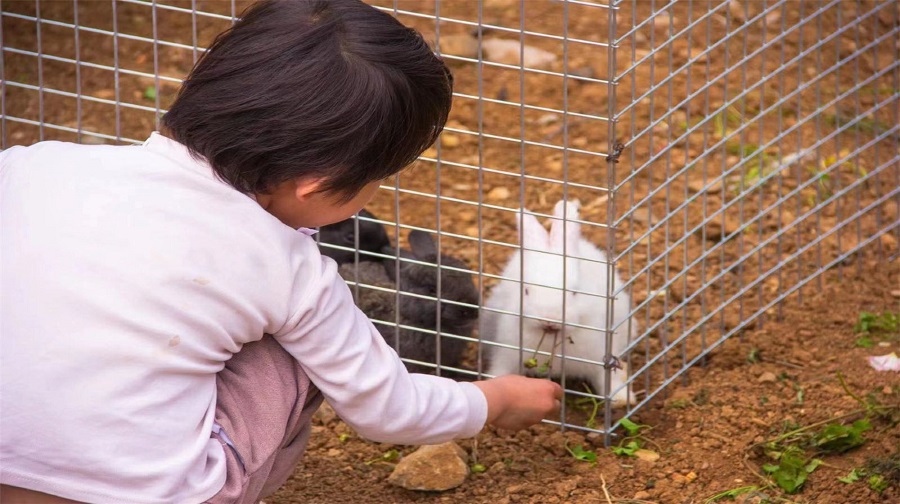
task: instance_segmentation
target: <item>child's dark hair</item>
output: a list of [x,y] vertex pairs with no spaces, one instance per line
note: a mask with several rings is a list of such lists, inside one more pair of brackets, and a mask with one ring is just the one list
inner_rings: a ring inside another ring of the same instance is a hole
[[208,161],[221,178],[242,192],[265,193],[286,180],[308,176],[324,179],[322,190],[338,195],[343,202],[353,198],[365,185],[399,172],[436,140],[446,122],[451,104],[452,76],[442,61],[432,52],[420,34],[387,14],[356,0],[265,0],[253,5],[231,29],[219,35],[186,79],[176,99],[161,122],[168,135]]

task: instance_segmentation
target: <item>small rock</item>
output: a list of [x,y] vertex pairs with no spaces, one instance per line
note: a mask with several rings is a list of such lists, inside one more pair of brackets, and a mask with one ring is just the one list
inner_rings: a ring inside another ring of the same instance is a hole
[[725,186],[721,180],[711,183],[708,179],[705,183],[702,179],[697,180],[692,180],[688,182],[688,188],[695,193],[699,193],[704,191],[709,194],[715,194],[721,192]]
[[760,383],[772,383],[777,381],[777,377],[774,373],[770,372],[764,372],[759,376],[757,381]]
[[672,25],[676,20],[667,12],[660,12],[662,13],[657,13],[653,21],[654,28],[664,30],[669,28],[671,23]]
[[516,494],[521,493],[525,494],[528,493],[526,484],[519,484],[510,486],[506,490],[506,494]]
[[688,483],[692,482],[697,479],[698,475],[693,471],[689,471],[685,476],[685,478]]
[[431,491],[445,491],[459,486],[464,482],[469,473],[469,468],[466,462],[467,455],[463,449],[453,442],[443,444],[422,446],[414,452],[402,458],[388,479],[391,484],[410,490]]
[[498,473],[503,472],[506,470],[506,465],[502,461],[498,461],[491,465],[489,469],[489,472],[494,474]]
[[489,39],[481,41],[485,59],[496,62],[511,65],[520,65],[520,54],[524,59],[524,65],[527,68],[538,69],[543,69],[547,68],[558,59],[556,55],[547,51],[526,45],[523,50],[519,41],[508,39]]
[[509,189],[505,187],[500,186],[492,189],[487,193],[487,199],[494,200],[504,200],[510,197],[511,193]]
[[455,135],[447,133],[441,134],[441,146],[451,148],[456,147],[460,145],[461,141],[459,137]]
[[893,290],[890,292],[891,296],[895,297],[900,298],[900,289],[895,289],[897,290]]
[[327,456],[332,457],[336,457],[341,455],[342,454],[342,450],[336,448],[332,448],[327,451]]
[[639,207],[634,209],[632,213],[634,220],[648,224],[652,226],[654,224],[658,222],[658,220],[652,212],[645,207]]
[[882,388],[882,393],[886,395],[891,395],[893,394],[893,390],[891,386],[886,386]]
[[478,40],[470,34],[456,34],[452,35],[442,35],[439,40],[441,54],[444,54],[474,59],[478,57]]
[[706,239],[711,241],[718,242],[740,231],[741,227],[741,223],[736,219],[729,216],[725,217],[724,224],[720,215],[717,215],[705,225],[702,229],[706,231]]
[[81,143],[91,145],[103,145],[109,143],[106,139],[98,136],[87,134],[83,134],[81,138]]
[[661,457],[658,453],[651,450],[643,449],[639,449],[634,452],[634,456],[641,460],[651,463],[655,463]]
[[651,496],[649,492],[645,491],[639,491],[634,494],[633,499],[636,500],[648,500]]

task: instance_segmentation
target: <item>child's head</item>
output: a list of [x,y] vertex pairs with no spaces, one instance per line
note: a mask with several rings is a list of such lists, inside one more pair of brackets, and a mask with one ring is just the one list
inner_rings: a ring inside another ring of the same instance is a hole
[[264,0],[252,6],[232,28],[221,34],[194,67],[162,122],[168,135],[208,161],[221,178],[242,192],[267,194],[290,180],[316,181],[316,187],[337,202],[346,204],[372,184],[400,171],[436,140],[446,121],[451,104],[452,78],[449,71],[417,32],[404,26],[388,14],[356,0]]

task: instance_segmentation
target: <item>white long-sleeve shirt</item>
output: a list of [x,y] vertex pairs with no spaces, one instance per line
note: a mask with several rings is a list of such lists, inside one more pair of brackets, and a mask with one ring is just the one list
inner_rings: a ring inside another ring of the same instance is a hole
[[411,375],[354,302],[331,260],[321,258],[314,239],[284,225],[249,197],[216,178],[208,164],[191,157],[185,147],[156,133],[141,146],[86,146],[51,141],[0,151],[0,439],[0,482],[83,501],[153,503],[198,502],[217,494],[225,480],[225,456],[220,444],[210,437],[216,402],[216,374],[240,347],[269,333],[295,357],[340,416],[363,437],[383,442],[423,444],[476,435],[486,422],[487,400],[476,386],[427,375]]

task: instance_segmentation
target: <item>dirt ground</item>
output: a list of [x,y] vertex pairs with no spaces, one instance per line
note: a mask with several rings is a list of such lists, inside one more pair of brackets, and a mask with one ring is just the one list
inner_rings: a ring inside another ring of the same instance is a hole
[[[661,456],[654,463],[612,453],[598,436],[543,426],[516,433],[485,430],[475,440],[461,441],[472,462],[486,466],[486,472],[470,475],[462,487],[438,495],[403,490],[386,483],[393,463],[370,463],[392,448],[406,454],[415,448],[367,443],[354,436],[347,426],[331,415],[319,416],[305,461],[281,491],[267,501],[271,504],[367,502],[564,503],[608,502],[603,490],[604,481],[611,502],[700,503],[722,491],[755,485],[765,487],[760,466],[769,461],[752,446],[795,427],[831,419],[852,422],[863,415],[844,416],[861,408],[836,378],[841,372],[850,391],[862,397],[873,393],[880,403],[900,409],[900,374],[874,371],[866,362],[866,357],[895,351],[900,343],[896,334],[889,347],[858,348],[853,327],[861,311],[895,310],[900,306],[900,263],[866,259],[862,276],[828,283],[823,291],[807,298],[803,304],[786,308],[782,321],[773,321],[728,342],[713,353],[705,366],[694,367],[665,397],[658,397],[633,420],[651,427],[644,445]],[[825,457],[799,494],[791,497],[769,487],[743,497],[746,502],[789,502],[827,504],[897,502],[900,497],[900,480],[879,494],[862,481],[847,485],[837,480],[874,458],[884,458],[900,451],[900,424],[874,420],[863,447],[842,455]],[[597,453],[597,464],[576,460],[565,449],[580,444]],[[778,378],[766,381],[767,372]]]
[[[841,370],[851,392],[876,395],[881,404],[898,404],[898,374],[873,372],[863,357],[898,349],[894,338],[889,347],[857,348],[853,327],[861,311],[898,311],[900,215],[900,198],[884,195],[900,186],[897,71],[900,6],[884,9],[879,1],[842,2],[804,23],[825,2],[791,2],[765,12],[775,2],[749,2],[736,8],[721,2],[626,1],[617,12],[615,74],[610,74],[609,11],[599,6],[528,0],[522,17],[518,1],[486,0],[480,13],[469,1],[384,0],[373,3],[398,10],[397,17],[440,45],[454,74],[457,97],[442,140],[380,192],[368,209],[388,223],[394,240],[403,244],[410,226],[440,231],[440,249],[468,262],[484,300],[516,241],[514,210],[522,206],[547,215],[561,197],[580,198],[587,236],[607,249],[628,284],[641,333],[628,358],[640,404],[630,419],[652,427],[643,444],[661,455],[655,464],[610,454],[599,435],[542,426],[517,434],[488,431],[461,446],[487,471],[473,475],[458,489],[438,496],[409,493],[386,485],[390,463],[365,464],[391,448],[359,441],[335,418],[317,425],[306,464],[271,502],[617,502],[701,502],[721,491],[764,483],[756,475],[767,459],[751,446],[789,429],[849,413],[859,406],[836,380]],[[34,0],[2,0],[4,58],[4,113],[45,126],[10,120],[3,121],[2,147],[52,139],[98,143],[128,143],[145,139],[199,53],[190,47],[207,45],[247,3],[196,0],[197,7],[223,17],[208,17],[132,3],[86,2],[40,2],[41,33],[28,18],[38,12]],[[898,452],[898,427],[875,421],[864,446],[839,457],[826,457],[794,500],[801,502],[894,502],[899,495],[897,481],[880,495],[861,482],[846,484],[835,479],[872,458]],[[496,27],[482,31],[482,39],[519,40],[519,31],[569,36],[570,42],[526,33],[524,43],[557,56],[544,70],[566,73],[566,77],[468,61],[466,43],[479,19]],[[565,449],[566,440],[598,452],[597,465],[573,459]],[[590,408],[571,402],[567,422],[584,427]],[[617,164],[606,161],[611,140],[625,144]],[[688,363],[729,336],[701,365],[688,369]],[[750,503],[785,497],[768,487]],[[191,9],[191,1],[162,1],[158,4]],[[438,8],[443,23],[403,12],[434,14]],[[70,27],[76,16],[82,26],[77,45]],[[648,396],[666,381],[672,381],[665,395]],[[619,114],[610,129],[609,113]]]

